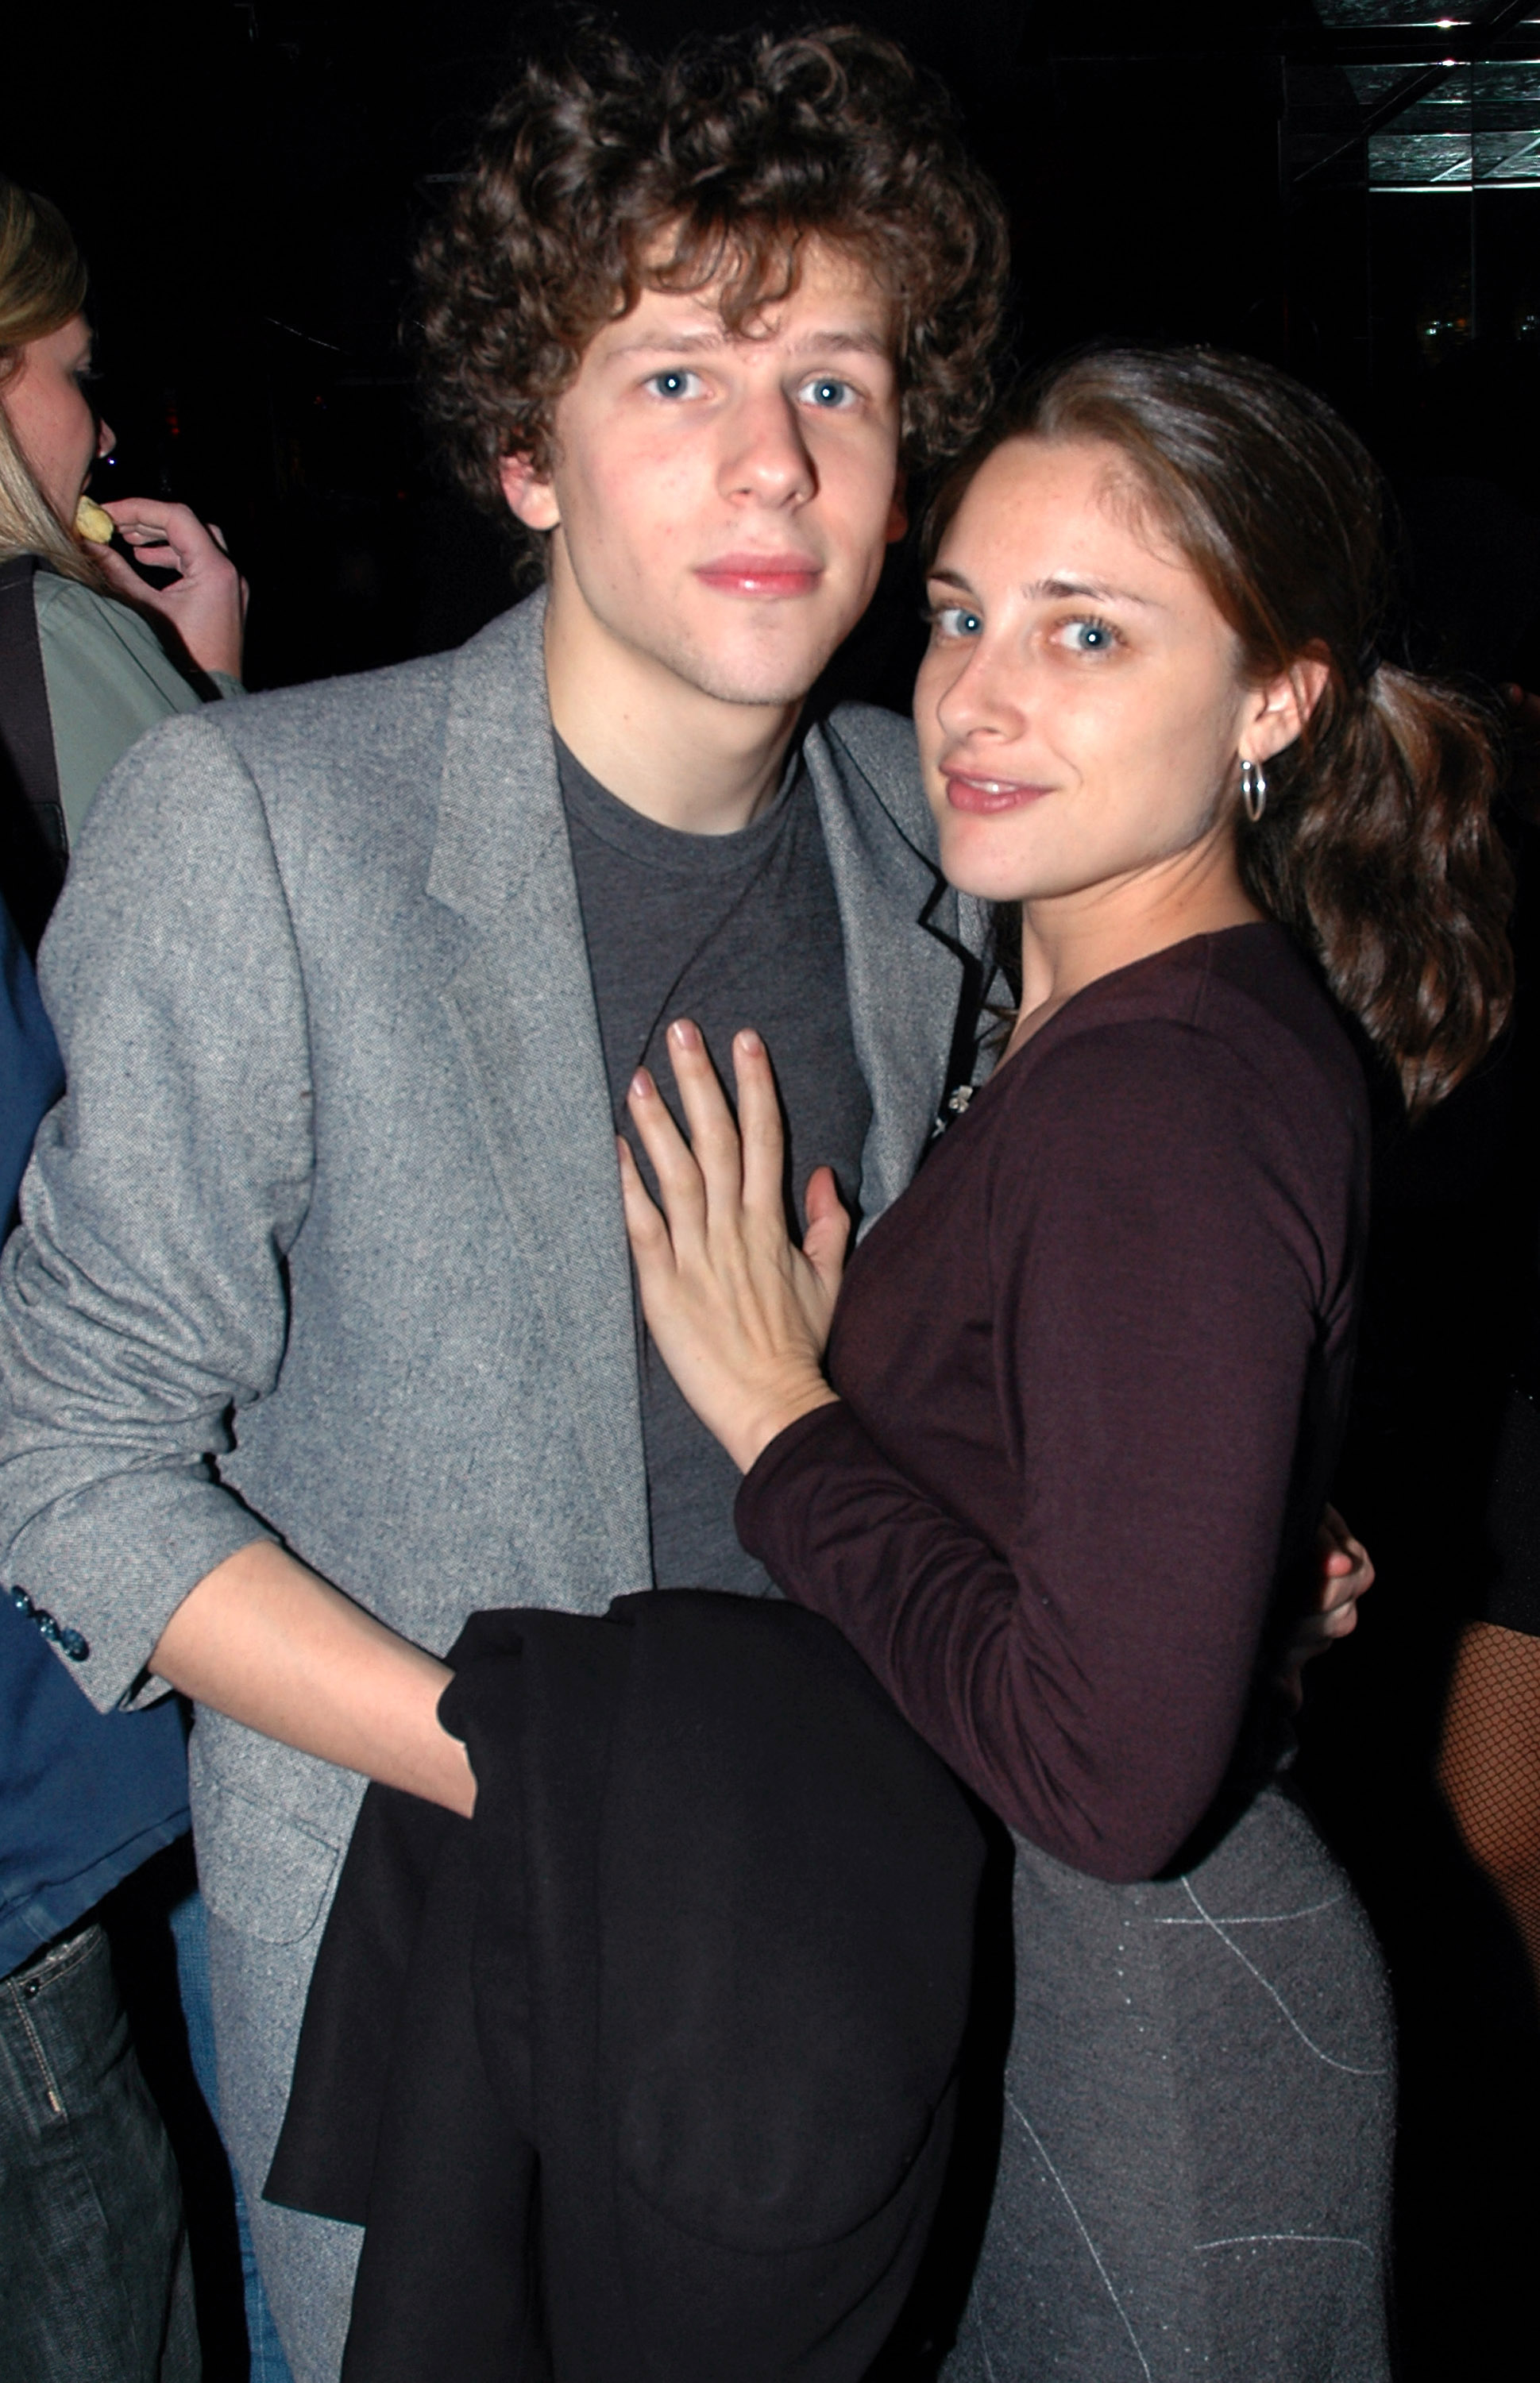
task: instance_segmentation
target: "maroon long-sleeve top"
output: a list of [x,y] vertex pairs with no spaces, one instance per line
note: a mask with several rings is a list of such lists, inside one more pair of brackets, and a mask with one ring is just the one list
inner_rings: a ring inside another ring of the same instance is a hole
[[1328,1000],[1283,930],[1255,924],[1190,940],[1093,983],[999,1068],[852,1260],[837,1309],[828,1366],[841,1400],[798,1420],[764,1451],[738,1493],[738,1531],[786,1594],[829,1616],[853,1641],[914,1725],[1008,1823],[1053,1856],[1112,1882],[1151,1877],[1177,1857],[1234,1778],[1284,1637],[1310,1593],[1312,1542],[1340,1438],[1366,1204],[1367,1109],[1360,1068]]

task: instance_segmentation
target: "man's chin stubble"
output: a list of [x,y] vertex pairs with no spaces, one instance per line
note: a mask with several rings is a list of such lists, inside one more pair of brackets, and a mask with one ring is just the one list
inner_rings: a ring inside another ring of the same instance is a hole
[[721,657],[694,648],[664,658],[674,673],[708,698],[733,706],[782,710],[801,703],[817,681],[835,647],[795,661],[775,657]]

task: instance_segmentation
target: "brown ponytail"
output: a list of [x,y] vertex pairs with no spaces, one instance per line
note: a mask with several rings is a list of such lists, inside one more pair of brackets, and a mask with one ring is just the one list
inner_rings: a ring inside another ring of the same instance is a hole
[[1299,742],[1267,764],[1267,806],[1256,825],[1238,813],[1241,868],[1252,897],[1313,950],[1335,994],[1398,1074],[1411,1115],[1423,1115],[1475,1067],[1506,1022],[1512,999],[1512,961],[1505,929],[1512,897],[1511,871],[1489,814],[1499,774],[1495,724],[1472,698],[1379,660],[1374,648],[1386,587],[1385,484],[1365,449],[1323,400],[1262,362],[1202,349],[1103,349],[1071,358],[1007,403],[941,489],[929,528],[933,551],[984,458],[1014,436],[1110,443],[1127,459],[1130,501],[1152,512],[1201,577],[1239,641],[1245,674],[1262,684],[1309,660],[1328,663],[1327,684]]
[[1258,904],[1291,926],[1316,950],[1335,994],[1398,1071],[1410,1114],[1416,1117],[1447,1095],[1483,1056],[1508,1019],[1513,971],[1505,926],[1512,895],[1506,856],[1490,825],[1490,805],[1497,776],[1492,724],[1469,698],[1383,662],[1357,692],[1329,685],[1309,735],[1275,778],[1280,798],[1256,827],[1245,826],[1240,847],[1243,874]]

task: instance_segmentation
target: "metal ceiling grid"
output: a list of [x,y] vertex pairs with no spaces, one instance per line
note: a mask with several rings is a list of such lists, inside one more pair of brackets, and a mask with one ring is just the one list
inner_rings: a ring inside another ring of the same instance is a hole
[[[1373,191],[1431,192],[1540,187],[1540,9],[1495,5],[1492,0],[1319,0],[1316,12],[1330,42],[1330,56],[1293,56],[1286,66],[1288,117],[1285,146],[1292,179],[1363,179]],[[1439,56],[1439,34],[1450,35],[1458,56]]]

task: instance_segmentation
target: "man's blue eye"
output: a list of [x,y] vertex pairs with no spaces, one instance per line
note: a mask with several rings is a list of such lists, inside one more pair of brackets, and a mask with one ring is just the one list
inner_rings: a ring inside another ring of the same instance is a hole
[[826,409],[837,407],[843,403],[849,394],[849,385],[839,379],[828,377],[821,377],[807,384],[807,393],[816,406]]
[[671,397],[684,395],[694,376],[684,369],[668,369],[652,376],[651,386],[660,394]]

